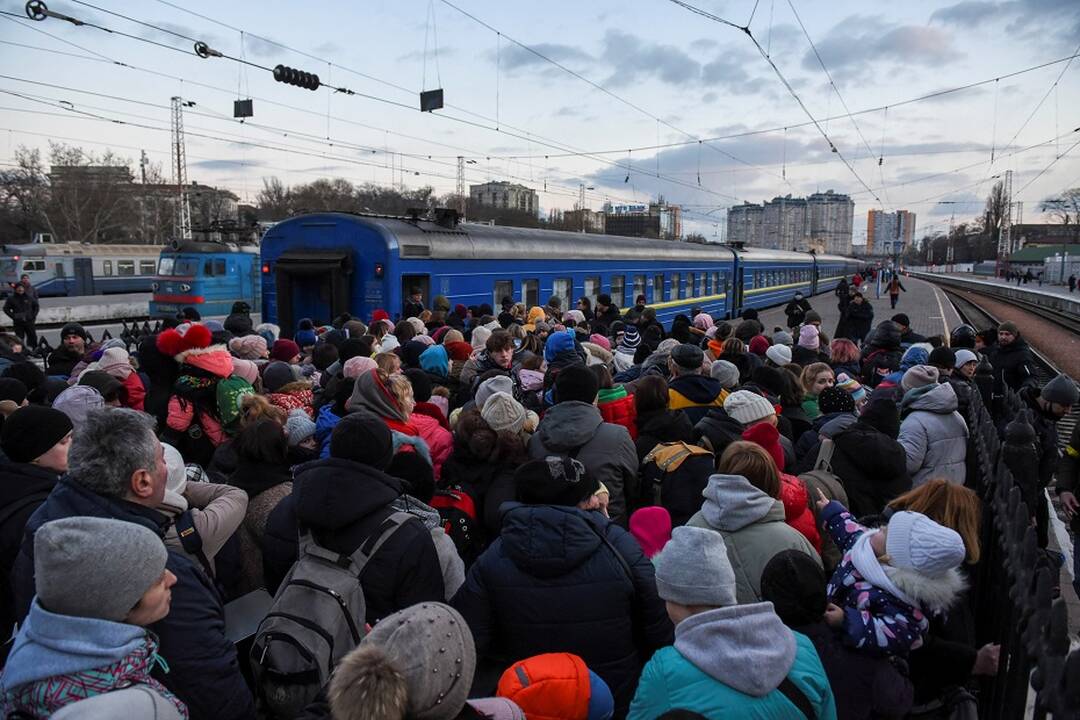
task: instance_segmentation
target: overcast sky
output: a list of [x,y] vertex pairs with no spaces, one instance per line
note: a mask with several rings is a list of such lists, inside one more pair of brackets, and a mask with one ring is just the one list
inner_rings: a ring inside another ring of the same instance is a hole
[[[646,201],[660,194],[687,207],[688,228],[710,235],[729,204],[832,189],[856,199],[856,243],[865,235],[866,210],[904,208],[918,213],[920,235],[977,214],[995,176],[1012,169],[1015,198],[1024,201],[1024,220],[1036,220],[1039,200],[1080,183],[1080,146],[1035,177],[1080,137],[1080,58],[942,97],[857,115],[858,133],[800,30],[788,0],[692,0],[691,4],[745,26],[766,50],[840,152],[835,154],[743,31],[717,24],[665,0],[506,2],[452,0],[494,31],[439,0],[330,3],[95,0],[94,5],[206,42],[219,51],[266,66],[281,63],[319,74],[323,81],[358,93],[313,92],[274,82],[270,73],[221,58],[201,59],[190,52],[191,42],[70,1],[48,0],[50,9],[184,50],[180,52],[55,19],[37,23],[0,16],[0,89],[38,98],[0,97],[3,139],[0,162],[10,162],[18,144],[47,148],[49,137],[138,159],[140,150],[169,166],[169,98],[177,94],[195,103],[186,116],[189,180],[227,187],[250,202],[269,175],[292,185],[327,176],[365,182],[433,185],[440,194],[455,190],[456,155],[468,157],[467,183],[507,178],[537,189],[542,208],[572,208],[581,182],[593,186],[586,200],[596,210],[604,202]],[[1080,0],[866,2],[791,0],[852,113],[987,79],[1070,56],[1080,43]],[[418,113],[416,91],[443,87],[448,107],[433,114]],[[254,97],[254,117],[243,127],[231,118],[235,98]],[[517,40],[610,92],[606,93],[514,44]],[[0,0],[0,9],[23,15],[22,3]],[[158,128],[141,128],[91,118],[86,113]],[[774,131],[700,143],[696,141],[759,130]],[[282,42],[307,56],[251,36]]]

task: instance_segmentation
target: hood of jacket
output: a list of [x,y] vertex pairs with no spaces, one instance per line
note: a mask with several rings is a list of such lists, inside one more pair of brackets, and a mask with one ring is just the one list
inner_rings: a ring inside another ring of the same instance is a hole
[[958,399],[952,386],[947,383],[939,383],[910,390],[904,396],[901,405],[902,412],[906,413],[919,410],[942,414],[950,414],[958,409]]
[[754,486],[742,476],[719,474],[715,474],[709,477],[708,483],[702,494],[705,499],[701,510],[702,516],[709,525],[719,530],[730,532],[736,531],[767,518],[773,520],[784,521],[785,513],[782,502],[769,496]]
[[777,616],[770,601],[720,608],[696,614],[676,625],[674,647],[684,657],[703,672],[732,689],[756,697],[761,697],[776,689],[792,669],[796,656],[797,646],[794,634]]
[[519,569],[538,578],[550,578],[565,575],[582,564],[595,553],[602,542],[598,533],[605,532],[599,517],[573,507],[545,505],[525,505],[517,503],[507,503],[502,506],[502,527],[500,535],[504,552]]
[[826,421],[818,424],[818,433],[829,438],[833,437],[854,425],[857,421],[858,417],[852,413],[845,412],[843,413],[835,413],[817,419]]
[[590,441],[604,421],[598,409],[592,405],[578,401],[567,401],[558,403],[548,410],[538,427],[537,432],[544,447],[549,451],[565,453],[572,449],[580,447]]
[[414,497],[408,494],[403,495],[391,502],[391,507],[396,511],[404,512],[412,515],[420,519],[429,531],[442,526],[442,522],[439,514],[437,510]]
[[890,579],[905,595],[918,603],[922,609],[936,616],[946,611],[954,604],[967,585],[964,575],[955,567],[940,576],[929,576],[909,568],[899,568],[888,565],[881,565]]
[[314,529],[335,530],[346,526],[394,502],[404,493],[402,482],[370,466],[338,458],[326,458],[307,463],[296,468],[293,490],[297,517],[301,524]]
[[688,440],[693,436],[693,426],[685,414],[678,410],[661,410],[656,412],[636,416],[636,421],[639,435],[647,435],[661,438],[670,437],[682,437]]
[[371,370],[360,375],[355,382],[353,392],[345,406],[347,411],[352,412],[363,410],[371,413],[380,418],[389,419],[405,422],[405,416],[396,398],[380,379],[376,370]]
[[22,498],[39,493],[49,493],[59,480],[60,475],[48,469],[28,463],[18,463],[6,462],[0,465],[0,508],[5,507],[11,503]]
[[126,657],[146,642],[147,632],[143,627],[99,619],[69,616],[50,612],[41,606],[35,597],[27,617],[14,642],[0,681],[6,690],[54,676],[71,674],[109,665]]
[[682,395],[690,401],[697,404],[712,404],[722,392],[723,388],[718,380],[698,374],[684,375],[672,379],[669,383],[669,389]]

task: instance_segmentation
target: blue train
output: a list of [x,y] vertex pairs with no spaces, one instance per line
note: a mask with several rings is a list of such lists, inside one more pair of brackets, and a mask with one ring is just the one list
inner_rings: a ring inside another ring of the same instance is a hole
[[0,248],[0,282],[6,288],[26,274],[40,296],[78,296],[144,292],[150,291],[157,271],[158,256],[162,249],[162,245],[132,245],[35,242],[23,244],[3,244]]
[[559,296],[567,309],[580,298],[609,293],[620,308],[627,308],[642,293],[665,324],[696,306],[716,317],[736,317],[746,308],[763,308],[787,302],[797,290],[810,295],[832,290],[842,277],[852,275],[862,264],[854,258],[757,249],[464,223],[458,224],[453,213],[437,211],[435,220],[341,213],[321,213],[298,216],[276,224],[265,233],[261,246],[262,298],[263,320],[279,324],[290,335],[299,319],[309,317],[323,323],[345,311],[369,321],[374,310],[383,308],[393,317],[399,315],[411,288],[419,288],[428,304],[433,295],[445,295],[452,303],[497,305],[506,295],[531,306],[545,304],[550,296]]
[[188,240],[175,242],[160,253],[157,275],[154,280],[149,311],[151,317],[172,317],[185,307],[193,307],[205,318],[224,316],[230,312],[234,302],[244,301],[256,312],[260,305],[259,253],[256,245],[227,242]]

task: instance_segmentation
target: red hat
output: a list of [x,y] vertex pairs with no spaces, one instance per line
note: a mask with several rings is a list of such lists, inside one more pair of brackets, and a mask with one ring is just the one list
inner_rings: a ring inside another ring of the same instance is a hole
[[472,346],[468,343],[461,341],[452,341],[444,346],[451,360],[458,361],[466,361],[471,357],[473,350]]
[[576,655],[568,653],[548,653],[534,656],[516,663],[504,672],[497,686],[497,696],[510,699],[520,707],[529,719],[553,720],[558,719],[586,720],[589,716],[589,699],[592,691],[590,673],[584,661]]
[[659,506],[647,506],[636,510],[629,519],[630,532],[638,542],[646,556],[651,558],[658,554],[672,537],[672,520],[668,510]]
[[785,465],[785,459],[777,428],[768,423],[763,422],[754,425],[742,432],[742,438],[747,441],[755,443],[765,449],[773,459],[779,471],[783,472]]
[[185,357],[192,351],[206,349],[212,344],[212,332],[204,326],[198,323],[167,329],[158,335],[155,343],[159,351],[174,358],[178,363],[183,362]]
[[749,347],[750,352],[756,355],[764,356],[770,346],[769,340],[762,335],[756,335],[750,340]]
[[375,309],[372,314],[372,323],[377,322],[381,320],[389,320],[390,318],[389,314],[385,310],[381,309]]
[[468,310],[466,306],[462,304],[456,304],[454,308],[454,314],[458,317],[463,320],[468,316]]
[[270,352],[270,359],[277,360],[288,363],[301,352],[297,343],[289,339],[279,339],[274,342]]

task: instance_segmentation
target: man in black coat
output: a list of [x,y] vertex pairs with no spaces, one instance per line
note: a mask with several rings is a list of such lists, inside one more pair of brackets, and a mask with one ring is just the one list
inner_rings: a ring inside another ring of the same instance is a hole
[[1012,322],[1003,322],[998,327],[998,338],[997,349],[991,360],[994,366],[995,386],[995,396],[1001,396],[1007,386],[1017,393],[1024,385],[1036,383],[1033,358],[1029,344],[1021,335],[1018,326]]
[[[14,601],[10,575],[21,545],[25,528],[31,515],[45,500],[67,468],[67,456],[73,427],[69,418],[59,410],[37,406],[27,406],[15,411],[4,423],[0,438],[0,444],[8,461],[0,464],[0,631],[5,641],[15,621]],[[21,382],[11,378],[0,378],[0,384],[22,386]],[[20,392],[25,398],[26,390],[24,385]]]
[[83,360],[90,348],[89,337],[83,326],[78,323],[67,323],[62,328],[60,334],[60,345],[47,358],[45,371],[46,375],[69,378],[75,367]]
[[[153,530],[163,539],[172,519],[156,510],[164,498],[167,471],[161,444],[154,434],[154,421],[149,415],[129,409],[112,408],[91,411],[75,433],[68,456],[69,471],[29,520],[12,575],[17,618],[26,617],[34,592],[34,535],[41,526],[53,520],[77,516],[101,517],[135,523]],[[254,702],[240,671],[234,646],[225,633],[224,609],[219,593],[197,564],[179,552],[169,549],[166,567],[176,576],[169,615],[148,627],[160,638],[159,654],[168,664],[169,672],[160,679],[186,704],[192,720],[254,720]]]
[[899,313],[891,317],[892,322],[896,324],[900,329],[900,340],[901,346],[906,347],[916,343],[926,342],[928,338],[912,330],[909,316],[905,313]]
[[412,317],[419,317],[425,309],[423,305],[423,295],[420,288],[415,287],[411,289],[409,298],[404,304],[402,318],[405,319]]
[[39,310],[39,306],[36,296],[27,293],[27,287],[21,283],[17,283],[3,305],[3,311],[12,321],[15,335],[25,342],[29,351],[35,350],[37,346],[37,338],[35,326]]
[[[345,416],[334,429],[331,437],[329,458],[309,462],[295,468],[293,493],[281,501],[269,516],[263,541],[264,574],[268,591],[274,593],[298,557],[298,526],[309,527],[320,546],[348,556],[379,531],[380,526],[395,510],[391,505],[406,492],[402,481],[384,473],[393,456],[393,443],[390,430],[381,419],[366,413],[352,413]],[[371,558],[360,580],[364,593],[368,622],[373,625],[381,618],[419,602],[445,600],[445,593],[441,568],[432,537],[420,518],[401,524]]]
[[1080,549],[1080,481],[1080,423],[1074,427],[1070,440],[1063,451],[1056,473],[1057,482],[1056,488],[1065,516],[1069,520],[1073,536],[1073,558],[1074,562],[1073,587],[1080,596],[1080,557],[1077,553]]
[[569,652],[577,655],[608,684],[615,698],[616,717],[624,717],[634,693],[641,669],[654,651],[673,642],[673,628],[657,592],[653,567],[631,535],[596,510],[599,483],[587,474],[583,465],[570,457],[554,455],[523,464],[515,475],[519,503],[504,504],[501,534],[474,564],[452,602],[470,625],[482,665],[473,692],[482,694],[494,688],[485,686],[516,660],[547,652]]
[[848,496],[850,512],[856,517],[879,514],[891,500],[911,489],[911,482],[906,469],[906,452],[897,440],[900,422],[897,406],[891,399],[870,401],[855,423],[833,437],[834,452],[831,461],[832,470],[842,482]]
[[251,307],[247,302],[241,301],[234,302],[230,312],[223,324],[224,329],[238,337],[253,334],[253,321],[250,315]]
[[618,307],[612,300],[611,296],[607,294],[601,294],[596,297],[595,314],[593,328],[594,331],[606,335],[614,322],[622,320],[620,311]]
[[843,336],[861,345],[864,340],[869,333],[873,323],[874,313],[872,305],[865,300],[861,292],[856,291],[846,309],[846,315],[845,332]]

